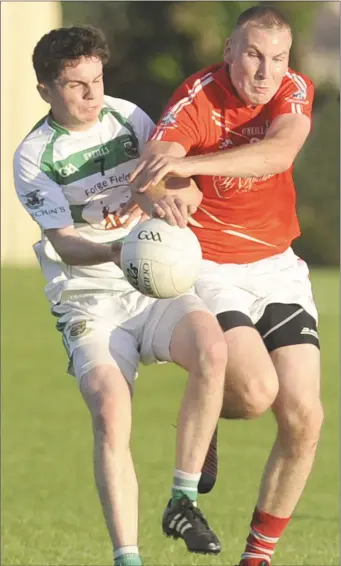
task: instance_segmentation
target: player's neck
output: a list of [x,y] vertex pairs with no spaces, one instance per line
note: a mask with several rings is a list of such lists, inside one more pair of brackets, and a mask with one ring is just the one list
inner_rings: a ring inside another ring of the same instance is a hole
[[92,128],[98,123],[99,117],[97,117],[95,121],[85,123],[79,122],[75,122],[70,120],[64,119],[54,113],[50,109],[49,116],[49,121],[51,125],[57,128],[66,130],[69,132],[84,132],[89,130]]

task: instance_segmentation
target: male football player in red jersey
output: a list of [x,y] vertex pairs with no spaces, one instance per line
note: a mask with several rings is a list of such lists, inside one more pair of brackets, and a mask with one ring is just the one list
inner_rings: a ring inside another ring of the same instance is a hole
[[[276,8],[258,5],[243,12],[225,46],[223,63],[211,66],[189,77],[173,95],[132,178],[136,200],[141,207],[183,227],[188,220],[184,204],[166,194],[151,205],[153,187],[167,176],[194,177],[203,196],[201,205],[188,222],[201,242],[205,261],[195,290],[216,315],[225,333],[229,356],[226,378],[226,388],[222,418],[248,418],[258,416],[271,406],[278,425],[277,436],[264,471],[258,499],[240,566],[269,566],[277,542],[288,523],[301,496],[312,467],[323,418],[320,396],[320,360],[316,309],[313,300],[307,265],[291,250],[291,243],[300,233],[295,207],[296,198],[292,174],[293,162],[309,134],[314,88],[310,79],[288,68],[292,37],[290,25]],[[202,474],[201,491],[210,491],[216,478]],[[169,513],[162,525],[166,534],[172,534],[172,518]],[[206,464],[215,453],[214,436]]]

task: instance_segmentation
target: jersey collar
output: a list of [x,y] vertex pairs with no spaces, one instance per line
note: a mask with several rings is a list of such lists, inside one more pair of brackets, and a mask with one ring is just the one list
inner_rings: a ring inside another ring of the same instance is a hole
[[62,135],[66,135],[70,136],[70,135],[82,133],[87,132],[91,129],[98,126],[98,124],[102,122],[104,117],[107,113],[110,113],[110,109],[103,107],[100,112],[98,121],[88,130],[81,131],[81,132],[70,130],[67,129],[55,122],[52,116],[52,112],[50,111],[47,116],[47,122],[50,127],[60,136]]
[[60,135],[70,135],[70,131],[60,125],[56,122],[53,119],[51,111],[50,111],[47,116],[47,122],[49,126],[53,129]]

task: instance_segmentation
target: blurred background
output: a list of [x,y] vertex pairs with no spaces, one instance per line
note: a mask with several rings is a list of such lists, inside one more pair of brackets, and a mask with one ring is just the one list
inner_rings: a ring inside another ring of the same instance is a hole
[[[25,263],[34,261],[30,243],[38,236],[36,228],[17,202],[13,192],[11,164],[12,155],[16,146],[46,110],[35,89],[35,79],[31,63],[32,50],[42,34],[59,25],[92,24],[105,30],[111,49],[111,59],[105,71],[105,84],[106,94],[128,99],[136,103],[157,120],[170,95],[184,78],[202,67],[221,60],[224,42],[240,12],[258,2],[143,2],[77,2],[2,2],[2,84],[7,86],[2,95],[2,223],[2,259],[7,262]],[[308,74],[316,85],[313,130],[296,163],[295,174],[298,197],[298,209],[303,235],[295,244],[295,249],[311,265],[339,265],[340,123],[340,2],[318,2],[280,1],[275,3],[290,20],[295,35],[290,64],[294,70]],[[14,48],[19,36],[23,50]],[[24,228],[27,238],[19,236]]]
[[[31,60],[32,49],[43,34],[61,25],[92,24],[105,30],[113,54],[105,72],[106,94],[134,101],[157,120],[171,93],[187,75],[222,58],[223,44],[240,12],[257,2],[226,1],[222,2],[1,2],[1,185],[1,249],[2,255],[1,314],[2,379],[1,384],[1,564],[5,566],[71,566],[112,564],[112,553],[93,482],[91,422],[74,380],[66,374],[67,359],[43,292],[44,281],[30,247],[39,237],[39,230],[17,201],[12,181],[12,155],[18,144],[48,109],[37,94]],[[325,422],[312,475],[292,521],[277,547],[272,566],[339,566],[339,487],[340,483],[339,390],[340,360],[339,309],[340,151],[340,2],[275,2],[289,18],[295,32],[291,66],[313,78],[316,88],[312,133],[295,163],[299,215],[303,234],[294,247],[311,266],[311,279],[318,308],[322,361],[322,397],[325,408]],[[189,555],[182,544],[163,538],[159,522],[169,495],[175,451],[175,422],[185,382],[184,372],[171,364],[141,367],[134,395],[132,446],[140,487],[140,548],[145,566],[231,566],[237,563],[247,535],[261,474],[277,429],[271,412],[253,421],[221,421],[219,427],[219,472],[217,484],[211,495],[200,498],[199,504],[223,543],[223,551],[217,558]]]

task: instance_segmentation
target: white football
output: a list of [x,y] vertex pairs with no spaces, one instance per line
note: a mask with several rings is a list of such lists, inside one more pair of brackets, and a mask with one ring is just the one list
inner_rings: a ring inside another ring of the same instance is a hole
[[121,266],[126,278],[133,287],[145,295],[157,298],[170,298],[183,294],[190,290],[198,276],[202,257],[201,247],[195,234],[188,228],[180,228],[176,226],[172,226],[162,219],[152,218],[135,226],[124,240],[121,251]]

